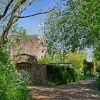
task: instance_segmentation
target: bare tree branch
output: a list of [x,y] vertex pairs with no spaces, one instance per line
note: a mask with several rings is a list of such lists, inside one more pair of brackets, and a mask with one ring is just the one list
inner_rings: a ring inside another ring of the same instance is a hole
[[[32,3],[35,1],[33,0],[30,2],[28,2],[30,3],[26,5],[29,5],[27,6],[23,9],[21,10],[23,11],[19,11],[17,10],[21,9],[19,8],[28,0],[17,0],[19,1],[15,1],[17,2],[12,10],[10,14],[10,17],[8,21],[7,20],[7,25],[6,26],[2,32],[2,36],[1,34],[2,39],[2,43],[5,44],[7,43],[7,38],[9,31],[9,30],[14,23],[17,23],[15,22],[19,20],[19,18],[25,18],[34,16],[42,14],[45,14],[50,12],[54,10],[55,8],[55,7],[52,9],[48,11],[41,12],[34,14],[26,16],[21,16],[20,14],[25,10],[26,10],[28,6],[32,5]],[[7,13],[11,5],[14,1],[15,0],[10,0],[10,1],[6,7],[4,12],[3,15],[0,15],[0,21],[4,16],[5,18],[5,16]],[[16,13],[18,11],[18,14],[17,16]]]
[[14,0],[11,0],[6,7],[4,12],[3,15],[0,15],[0,20],[5,16],[10,6]]
[[26,18],[38,15],[43,14],[49,13],[55,9],[55,6],[54,8],[48,11],[42,12],[41,12],[34,14],[26,16],[17,16],[15,17],[22,18]]
[[27,7],[31,6],[33,4],[34,0],[30,2],[29,2],[25,8],[19,13],[21,13],[27,9]]
[[3,42],[6,43],[7,41],[7,36],[10,28],[13,24],[13,21],[16,16],[15,15],[16,12],[19,7],[25,2],[26,2],[26,0],[23,0],[20,2],[20,6],[18,1],[17,3],[12,11],[11,16],[9,20],[5,29],[2,34]]
[[[28,7],[32,5],[34,1],[35,0],[32,0],[32,1],[28,3],[26,7],[20,11],[20,8],[18,11],[18,16],[20,16],[22,12],[26,10],[27,8]],[[12,23],[14,24],[15,23],[19,20],[19,17],[16,17],[13,21]]]

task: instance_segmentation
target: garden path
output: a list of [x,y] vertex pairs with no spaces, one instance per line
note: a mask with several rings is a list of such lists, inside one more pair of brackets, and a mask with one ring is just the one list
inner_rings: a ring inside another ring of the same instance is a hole
[[90,78],[82,81],[76,82],[75,82],[68,84],[59,86],[51,87],[44,87],[36,86],[29,87],[27,88],[32,89],[30,93],[31,97],[31,100],[100,100],[100,91],[98,91],[98,89],[96,87],[96,78]]

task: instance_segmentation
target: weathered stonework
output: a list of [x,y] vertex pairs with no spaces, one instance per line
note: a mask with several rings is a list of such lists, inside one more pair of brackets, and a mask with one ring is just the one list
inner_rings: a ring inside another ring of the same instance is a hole
[[46,65],[38,65],[38,64],[34,67],[35,69],[34,68],[35,73],[34,71],[35,80],[34,78],[34,84],[45,84],[47,79],[47,69]]
[[45,55],[47,52],[47,47],[45,41],[46,43],[46,40],[44,36],[33,35],[31,36],[32,35],[28,36],[29,38],[27,41],[26,39],[22,37],[17,37],[19,38],[12,37],[11,40],[13,42],[15,42],[13,47],[12,45],[10,48],[10,56],[12,60],[14,56],[21,54],[28,54],[34,56],[36,56],[37,60],[42,59]]
[[47,70],[45,65],[39,65],[37,64],[37,60],[38,60],[44,57],[47,51],[47,46],[45,44],[45,37],[43,36],[39,36],[35,35],[33,36],[29,36],[29,40],[25,40],[23,37],[19,37],[17,38],[13,37],[12,36],[11,41],[14,42],[14,46],[11,46],[9,52],[10,54],[10,58],[16,66],[16,69],[19,70],[24,70],[28,72],[30,76],[30,82],[31,80],[33,84],[44,84],[46,82],[47,78]]
[[37,62],[36,58],[33,56],[25,54],[20,55],[16,56],[14,60],[15,60],[16,64],[16,68],[18,71],[23,70],[27,71],[29,73],[30,77],[30,81],[34,84],[45,84],[45,83],[47,79],[47,70],[45,65],[38,65]]

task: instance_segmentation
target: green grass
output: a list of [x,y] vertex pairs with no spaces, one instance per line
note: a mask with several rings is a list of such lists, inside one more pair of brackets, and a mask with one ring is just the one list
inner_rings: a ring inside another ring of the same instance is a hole
[[82,75],[80,79],[83,80],[90,78],[95,77],[95,75]]

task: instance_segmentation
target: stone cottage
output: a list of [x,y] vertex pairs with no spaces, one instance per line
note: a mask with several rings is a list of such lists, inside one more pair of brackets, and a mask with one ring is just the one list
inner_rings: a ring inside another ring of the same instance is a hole
[[10,47],[10,52],[9,50],[10,54],[11,59],[12,58],[17,55],[22,54],[28,54],[34,56],[36,56],[37,60],[41,59],[46,55],[47,51],[46,40],[44,36],[33,35],[29,35],[27,38],[27,39],[23,37],[11,37],[11,41],[15,44],[14,45]]
[[22,37],[17,37],[15,36],[11,37],[11,40],[14,45],[10,46],[9,53],[11,61],[14,61],[12,62],[16,65],[16,69],[19,70],[17,71],[24,70],[28,72],[30,76],[30,82],[31,80],[33,84],[44,84],[46,82],[47,78],[47,71],[46,66],[42,65],[38,65],[37,62],[37,60],[41,59],[46,55],[47,51],[47,49],[45,38],[44,36],[32,35],[34,36],[28,36],[28,38],[26,39]]

